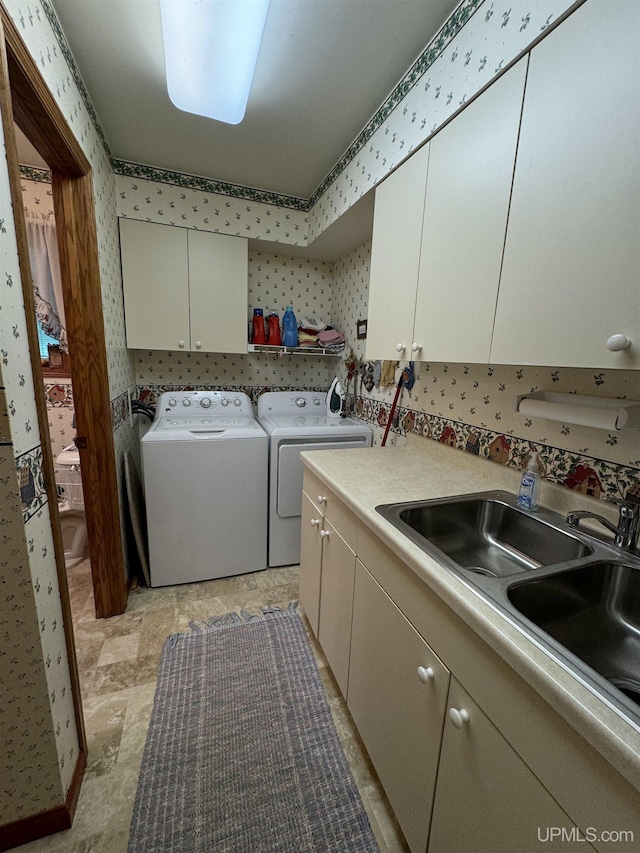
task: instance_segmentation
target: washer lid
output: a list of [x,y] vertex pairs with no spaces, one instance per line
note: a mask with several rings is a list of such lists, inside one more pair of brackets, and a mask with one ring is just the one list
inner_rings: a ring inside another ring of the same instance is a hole
[[265,432],[257,421],[252,416],[239,414],[235,416],[230,412],[229,416],[193,417],[183,415],[164,417],[155,420],[149,429],[142,438],[143,443],[158,441],[174,441],[221,440],[266,438]]
[[159,431],[187,431],[191,432],[198,431],[230,430],[239,429],[260,429],[257,423],[251,416],[245,415],[232,416],[192,417],[185,416],[163,417],[158,420],[155,429]]

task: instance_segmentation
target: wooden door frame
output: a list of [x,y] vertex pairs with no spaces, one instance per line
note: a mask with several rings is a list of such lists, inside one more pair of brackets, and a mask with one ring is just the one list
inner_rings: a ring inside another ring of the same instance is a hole
[[53,197],[68,335],[72,354],[72,376],[93,585],[97,618],[121,614],[126,607],[128,588],[125,572],[108,376],[91,165],[67,123],[6,9],[0,2],[0,96],[16,232],[43,455],[44,472],[53,526],[55,548],[66,627],[71,628],[62,539],[57,522],[58,513],[51,446],[44,438],[49,432],[43,384],[40,380],[40,359],[24,217],[18,214],[23,205],[13,120],[51,168]]

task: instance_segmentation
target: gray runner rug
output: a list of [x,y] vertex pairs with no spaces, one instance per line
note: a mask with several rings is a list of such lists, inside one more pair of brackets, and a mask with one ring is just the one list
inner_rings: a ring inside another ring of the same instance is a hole
[[372,853],[379,850],[338,738],[312,652],[299,615],[293,610],[270,611],[259,617],[231,614],[191,633],[173,635],[164,644],[152,715],[143,756],[129,842],[129,853],[344,853]]

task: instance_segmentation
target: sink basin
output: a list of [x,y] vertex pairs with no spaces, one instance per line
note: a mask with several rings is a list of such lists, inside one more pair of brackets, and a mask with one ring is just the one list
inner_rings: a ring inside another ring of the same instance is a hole
[[416,543],[428,551],[436,551],[445,556],[458,568],[480,575],[502,577],[545,566],[563,563],[588,556],[593,551],[585,542],[553,526],[545,519],[549,514],[532,514],[517,507],[514,495],[502,492],[489,492],[446,499],[382,505],[375,509]]
[[441,499],[380,505],[375,509],[394,526],[499,611],[550,654],[553,659],[624,716],[640,731],[640,560],[583,532],[575,536],[561,515],[544,509],[534,513],[518,508],[515,495],[498,490]]
[[640,704],[640,564],[624,564],[611,561],[599,561],[580,568],[564,571],[514,584],[507,590],[507,597],[516,610],[606,679],[636,703]]

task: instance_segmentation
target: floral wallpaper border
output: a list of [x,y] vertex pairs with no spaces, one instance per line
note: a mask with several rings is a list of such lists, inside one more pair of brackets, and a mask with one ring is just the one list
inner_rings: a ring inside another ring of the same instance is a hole
[[304,212],[308,211],[310,206],[308,200],[253,188],[163,169],[114,159],[112,165],[115,173],[122,176],[146,180],[196,190],[203,191],[245,200],[273,205],[279,207],[290,208]]
[[344,154],[310,197],[307,209],[310,210],[318,200],[354,159],[378,129],[382,126],[389,116],[436,60],[451,41],[456,37],[484,0],[464,0],[450,17],[407,72],[386,100],[369,121]]
[[[469,20],[485,0],[464,0],[442,27],[333,168],[314,192],[309,199],[304,199],[161,169],[120,160],[113,158],[105,135],[50,0],[42,0],[42,7],[56,37],[59,48],[67,63],[73,78],[103,146],[116,174],[150,180],[255,201],[291,208],[302,211],[308,211],[340,175],[381,125]],[[31,19],[33,12],[27,6],[27,14]],[[34,13],[39,16],[39,10],[37,6]]]
[[[398,406],[390,428],[397,434],[414,433],[516,469],[522,469],[533,452],[538,453],[542,466],[542,476],[551,481],[599,499],[613,500],[632,495],[640,497],[640,469],[620,465],[593,457],[473,425],[405,407]],[[386,426],[391,406],[383,401],[351,395],[346,398],[346,410],[355,417],[380,427]]]
[[19,486],[23,520],[25,524],[47,503],[47,496],[44,476],[42,447],[39,445],[21,454],[16,457],[16,467]]
[[49,184],[51,183],[51,173],[48,169],[29,166],[21,165],[19,166],[21,178],[31,181]]
[[[50,0],[41,0],[42,8],[55,37],[61,52],[71,73],[72,77],[102,145],[109,159],[112,159],[111,151],[98,117],[67,41],[57,16]],[[27,15],[32,23],[33,13],[30,6],[27,6]],[[19,19],[24,30],[25,24],[23,11]],[[35,5],[35,14],[40,20],[40,9]],[[55,93],[59,102],[61,93],[59,88]],[[55,55],[56,49],[54,44],[53,49]]]

